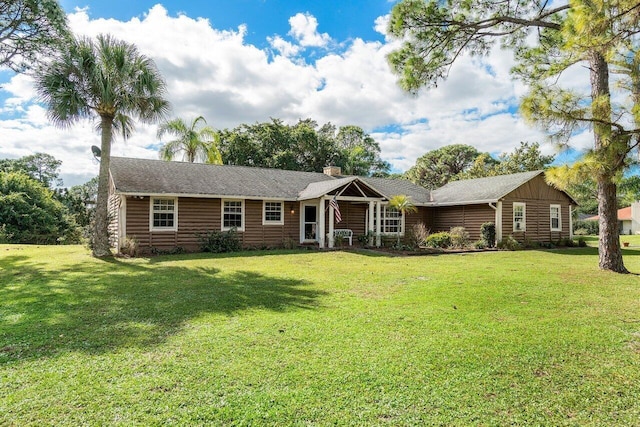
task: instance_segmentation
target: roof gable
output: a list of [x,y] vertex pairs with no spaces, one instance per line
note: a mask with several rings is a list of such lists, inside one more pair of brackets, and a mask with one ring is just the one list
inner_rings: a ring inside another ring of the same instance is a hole
[[544,172],[542,171],[533,171],[513,174],[457,181],[450,182],[444,186],[433,191],[432,194],[432,200],[435,205],[451,205],[485,203],[489,203],[497,201],[532,179]]

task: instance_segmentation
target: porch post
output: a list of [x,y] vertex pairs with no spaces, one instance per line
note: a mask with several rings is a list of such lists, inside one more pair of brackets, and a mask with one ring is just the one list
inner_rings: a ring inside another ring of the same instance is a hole
[[381,202],[379,199],[376,203],[376,216],[377,220],[376,225],[376,246],[379,247],[381,246]]
[[325,198],[321,197],[319,201],[319,205],[318,220],[317,229],[319,248],[324,248],[325,242],[325,219],[324,204]]
[[495,219],[496,239],[496,243],[501,242],[503,238],[503,226],[502,221],[503,223],[502,212],[502,201],[498,201],[496,204]]
[[[370,231],[373,235],[374,231],[374,212],[375,204],[374,200],[369,202],[369,206],[368,215],[369,213],[368,222],[368,231]],[[369,246],[373,246],[374,242],[374,238],[372,235],[369,239],[368,244]]]
[[329,204],[329,220],[328,241],[328,247],[333,249],[334,245],[334,224],[335,210],[333,206],[334,205]]

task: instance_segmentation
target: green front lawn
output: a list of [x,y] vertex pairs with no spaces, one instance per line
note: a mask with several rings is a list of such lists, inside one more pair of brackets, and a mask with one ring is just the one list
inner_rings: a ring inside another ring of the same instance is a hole
[[[37,247],[0,245],[0,425],[200,425],[207,424],[266,425],[436,425],[638,425],[640,413],[640,279],[635,275],[619,275],[598,271],[595,248],[548,251],[495,252],[437,256],[393,257],[367,253],[295,251],[283,252],[249,252],[232,256],[203,254],[133,259],[95,260],[80,246]],[[624,249],[626,268],[640,273],[640,248]]]

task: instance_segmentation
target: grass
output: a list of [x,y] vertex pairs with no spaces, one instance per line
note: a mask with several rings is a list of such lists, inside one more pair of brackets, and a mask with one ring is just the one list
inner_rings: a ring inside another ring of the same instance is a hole
[[[463,425],[638,425],[640,410],[640,283],[637,275],[618,275],[598,270],[595,248],[414,257],[392,257],[350,252],[253,252],[231,255],[202,254],[133,259],[95,260],[81,246],[43,247],[0,245],[0,425],[203,425],[405,425],[428,424]],[[626,268],[640,273],[640,249],[624,249]]]

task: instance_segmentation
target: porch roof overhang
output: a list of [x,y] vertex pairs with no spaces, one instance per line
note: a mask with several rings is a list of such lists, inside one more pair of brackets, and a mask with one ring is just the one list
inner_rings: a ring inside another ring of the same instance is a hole
[[319,198],[330,195],[342,195],[354,197],[360,197],[364,199],[375,199],[377,200],[388,199],[388,197],[362,180],[355,176],[351,176],[330,181],[315,182],[311,183],[303,190],[299,193],[298,200],[301,201]]

